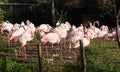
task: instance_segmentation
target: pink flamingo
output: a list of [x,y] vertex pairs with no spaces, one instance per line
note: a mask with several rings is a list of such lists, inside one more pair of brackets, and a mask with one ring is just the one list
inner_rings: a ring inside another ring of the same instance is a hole
[[19,41],[21,45],[22,51],[24,53],[22,53],[26,59],[27,56],[26,55],[26,47],[25,47],[27,43],[28,42],[32,40],[33,40],[34,36],[32,33],[33,32],[29,29],[27,30],[23,33],[19,39]]
[[2,34],[4,31],[7,31],[6,34],[9,34],[11,31],[13,27],[13,24],[8,21],[4,22],[3,22],[0,28]]
[[[44,44],[48,43],[52,44],[52,50],[53,48],[53,44],[57,43],[59,47],[60,39],[60,38],[58,34],[56,33],[49,33],[47,34],[41,38],[41,42]],[[48,50],[46,46],[47,58],[48,60]]]
[[48,42],[52,44],[52,48],[53,48],[53,44],[58,43],[60,42],[60,38],[58,34],[56,33],[49,33],[47,34],[41,38],[41,42],[44,44],[46,44]]

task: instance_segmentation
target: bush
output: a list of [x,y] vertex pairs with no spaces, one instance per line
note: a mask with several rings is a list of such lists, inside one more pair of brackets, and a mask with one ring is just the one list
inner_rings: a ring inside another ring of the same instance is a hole
[[63,65],[63,67],[62,71],[65,72],[81,72],[81,64],[79,63],[67,62]]
[[12,60],[12,58],[8,57],[3,57],[5,58],[0,58],[0,72],[37,72],[37,70],[38,66],[36,64],[32,63],[28,64],[22,63],[17,63],[17,62]]

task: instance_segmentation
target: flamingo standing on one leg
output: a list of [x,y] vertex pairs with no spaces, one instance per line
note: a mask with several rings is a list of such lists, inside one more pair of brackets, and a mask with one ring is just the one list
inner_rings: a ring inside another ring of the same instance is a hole
[[28,42],[32,40],[33,40],[34,36],[32,33],[32,32],[28,27],[28,30],[23,33],[19,39],[19,41],[21,44],[22,51],[24,55],[25,59],[27,57],[26,52],[26,47],[25,47],[27,43]]
[[[53,48],[53,44],[57,43],[58,44],[60,43],[60,38],[58,34],[56,33],[49,33],[47,34],[41,38],[41,42],[44,44],[48,43],[47,42],[52,44],[52,50]],[[58,45],[58,46],[59,46],[60,45]],[[47,49],[47,48],[46,47],[46,49]],[[47,56],[47,58],[48,58],[48,57]]]

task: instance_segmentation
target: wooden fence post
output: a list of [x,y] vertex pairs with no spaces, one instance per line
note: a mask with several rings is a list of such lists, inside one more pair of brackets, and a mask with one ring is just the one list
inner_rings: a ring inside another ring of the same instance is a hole
[[83,40],[82,39],[78,42],[80,42],[80,50],[79,48],[80,52],[81,53],[79,53],[81,58],[82,68],[82,72],[86,72],[86,65],[85,58],[85,54],[83,44]]
[[41,44],[37,44],[38,52],[38,63],[39,69],[38,67],[38,72],[42,72],[42,49]]

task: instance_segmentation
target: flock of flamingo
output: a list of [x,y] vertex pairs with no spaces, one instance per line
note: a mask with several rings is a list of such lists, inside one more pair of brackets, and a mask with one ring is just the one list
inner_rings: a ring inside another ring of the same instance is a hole
[[1,23],[0,30],[1,34],[6,33],[8,36],[8,41],[11,42],[19,42],[21,47],[23,56],[26,58],[26,49],[25,47],[27,43],[28,42],[34,39],[35,36],[34,33],[37,32],[37,36],[36,36],[38,40],[44,44],[49,43],[51,43],[52,44],[52,48],[53,48],[53,44],[55,44],[55,43],[59,44],[61,42],[65,42],[63,43],[69,45],[70,48],[78,48],[80,46],[79,41],[80,40],[82,39],[83,41],[83,46],[85,47],[90,45],[90,40],[96,38],[100,38],[106,40],[115,40],[116,36],[116,31],[114,30],[111,32],[109,32],[109,30],[108,26],[103,25],[102,24],[99,28],[95,26],[95,24],[99,25],[99,21],[96,21],[92,23],[92,22],[89,23],[89,27],[84,27],[81,23],[81,25],[77,27],[74,25],[72,25],[67,21],[63,23],[59,23],[59,22],[56,23],[56,27],[53,28],[53,27],[48,24],[40,24],[39,26],[35,27],[35,26],[31,21],[27,20],[25,24],[25,22],[21,22],[20,24],[17,23],[13,24],[8,21],[5,21]]

